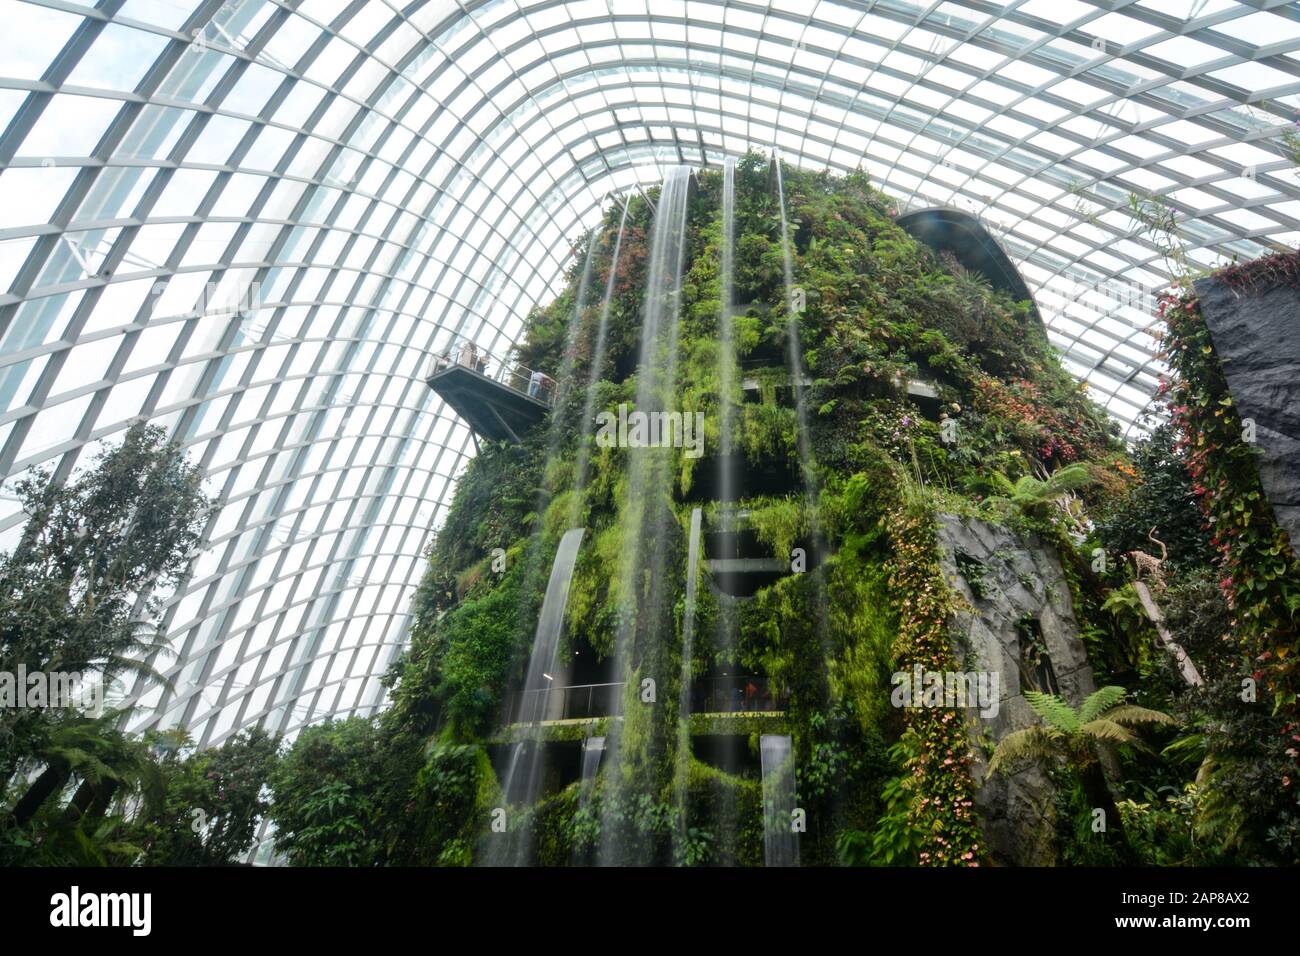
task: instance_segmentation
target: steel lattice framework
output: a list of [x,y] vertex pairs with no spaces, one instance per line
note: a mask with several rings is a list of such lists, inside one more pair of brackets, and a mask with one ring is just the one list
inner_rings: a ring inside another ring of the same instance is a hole
[[[528,309],[558,293],[572,240],[597,220],[608,196],[660,180],[665,164],[715,165],[750,148],[778,149],[787,162],[846,171],[861,168],[907,209],[948,204],[979,215],[1022,269],[1067,364],[1131,432],[1150,403],[1159,370],[1150,333],[1151,293],[1168,283],[1167,237],[1138,227],[1129,205],[1172,213],[1193,266],[1295,246],[1300,235],[1300,180],[1283,136],[1300,104],[1300,5],[1262,0],[1022,0],[1018,2],[611,0],[411,0],[100,0],[0,0],[11,41],[0,58],[0,452],[0,476],[48,465],[61,477],[138,418],[164,424],[203,466],[221,503],[187,585],[168,600],[165,625],[178,656],[166,669],[176,688],[125,687],[139,727],[184,725],[205,745],[256,722],[288,733],[331,715],[373,712],[384,700],[378,679],[404,643],[407,606],[471,438],[422,383],[432,355],[459,337],[500,355],[516,340]],[[11,542],[24,516],[3,498],[0,527]]]

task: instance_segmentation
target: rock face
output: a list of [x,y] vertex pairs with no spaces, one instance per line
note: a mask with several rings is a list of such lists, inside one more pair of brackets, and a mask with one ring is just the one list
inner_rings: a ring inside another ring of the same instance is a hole
[[995,715],[983,716],[973,708],[972,738],[976,757],[972,772],[979,787],[976,802],[989,849],[995,862],[1012,865],[1051,865],[1056,858],[1054,789],[1044,771],[1031,765],[1014,774],[987,777],[985,746],[1039,720],[1022,695],[1023,689],[1054,689],[1075,706],[1096,689],[1074,614],[1070,592],[1055,551],[1033,539],[1023,541],[1006,528],[978,520],[939,515],[940,562],[947,580],[969,607],[956,613],[951,623],[957,657],[965,670],[996,672],[1000,675],[1000,705]]
[[1280,526],[1288,533],[1293,551],[1300,556],[1300,374],[1300,290],[1285,286],[1258,293],[1238,293],[1217,278],[1207,278],[1195,282],[1201,309],[1241,418],[1255,421],[1260,479]]

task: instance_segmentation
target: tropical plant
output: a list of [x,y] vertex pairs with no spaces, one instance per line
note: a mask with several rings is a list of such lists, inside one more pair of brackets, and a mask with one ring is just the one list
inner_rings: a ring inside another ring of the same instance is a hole
[[1177,432],[1169,423],[1162,423],[1146,438],[1136,443],[1133,449],[1133,463],[1139,479],[1120,496],[1108,502],[1100,512],[1096,523],[1098,537],[1109,552],[1114,555],[1153,548],[1148,535],[1154,528],[1154,536],[1165,543],[1168,553],[1165,565],[1168,570],[1212,566],[1215,557],[1209,536],[1203,529],[1204,519],[1197,504],[1185,451],[1179,447]]
[[881,792],[885,809],[868,841],[855,839],[851,833],[844,834],[838,845],[842,860],[847,863],[893,866],[906,866],[915,864],[925,844],[924,833],[914,825],[913,797],[915,775],[904,767],[912,755],[915,745],[906,734],[903,739],[888,750],[891,760],[897,766],[904,769],[903,773],[886,781]]
[[383,859],[384,842],[377,813],[378,797],[383,781],[381,742],[376,722],[356,717],[310,726],[303,731],[270,776],[274,798],[270,813],[276,825],[276,846],[294,865],[374,865]]
[[1146,656],[1145,651],[1150,644],[1149,635],[1151,624],[1133,582],[1127,582],[1123,586],[1110,590],[1102,604],[1102,609],[1114,616],[1120,640],[1116,641],[1122,662],[1135,671]]
[[1014,484],[999,472],[993,472],[990,478],[999,492],[988,499],[990,504],[1010,506],[1026,516],[1044,518],[1054,509],[1069,520],[1072,527],[1082,525],[1082,515],[1075,509],[1073,493],[1095,482],[1095,479],[1085,463],[1077,462],[1062,467],[1048,474],[1022,476]]
[[[104,819],[113,800],[129,796],[138,797],[144,813],[152,813],[160,805],[164,791],[162,779],[147,747],[116,727],[122,713],[111,710],[96,717],[74,712],[63,716],[49,728],[32,760],[45,768],[28,784],[3,825],[4,862],[8,864],[103,865],[112,862],[129,863],[140,850],[117,833],[121,819]],[[74,776],[82,781],[65,808],[49,804],[52,797],[63,792]]]
[[[150,661],[164,650],[156,622],[163,599],[187,572],[211,503],[202,492],[200,472],[160,428],[135,424],[119,445],[98,454],[92,467],[65,481],[55,481],[51,473],[38,470],[14,484],[28,518],[15,549],[0,557],[0,671],[78,674],[106,688],[119,673],[134,673],[146,679],[159,679]],[[0,785],[11,780],[52,747],[55,728],[67,718],[66,708],[7,708],[0,712]],[[106,723],[72,723],[80,731]]]
[[989,761],[988,773],[1007,772],[1019,764],[1034,762],[1047,765],[1062,764],[1068,769],[1079,774],[1085,793],[1093,808],[1103,810],[1106,827],[1116,833],[1120,851],[1128,849],[1121,817],[1102,769],[1101,749],[1125,744],[1140,749],[1145,746],[1131,728],[1151,724],[1173,724],[1175,719],[1159,711],[1124,703],[1127,692],[1124,688],[1111,685],[1102,688],[1089,695],[1077,709],[1057,695],[1032,691],[1025,691],[1024,698],[1041,719],[1040,723],[1011,732],[999,741]]
[[232,737],[219,747],[196,750],[185,731],[151,733],[144,738],[155,758],[166,796],[152,813],[144,810],[133,815],[123,830],[123,839],[142,848],[138,863],[145,865],[196,866],[224,865],[238,861],[252,846],[259,826],[270,805],[265,795],[266,784],[277,759],[280,739],[257,727]]

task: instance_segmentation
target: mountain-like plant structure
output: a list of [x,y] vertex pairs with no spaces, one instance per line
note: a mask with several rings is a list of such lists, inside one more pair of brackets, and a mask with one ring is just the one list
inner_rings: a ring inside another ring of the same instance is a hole
[[[396,675],[394,719],[450,745],[483,745],[494,768],[466,832],[473,859],[502,863],[779,863],[786,819],[804,864],[834,863],[858,836],[890,831],[917,848],[910,863],[973,864],[987,858],[973,804],[971,724],[964,709],[891,707],[892,672],[957,668],[948,622],[958,597],[940,570],[935,515],[956,513],[1037,533],[1056,547],[1077,590],[1088,568],[1069,540],[1087,505],[1125,489],[1127,458],[1106,418],[1057,360],[1035,311],[900,229],[893,204],[860,174],[842,177],[796,170],[751,153],[728,170],[676,171],[660,190],[613,205],[577,249],[565,291],[529,316],[517,362],[555,377],[559,395],[547,418],[516,442],[486,442],[464,473],[430,556],[430,569],[416,605],[412,644]],[[562,535],[582,528],[557,647],[548,647],[537,625]],[[621,413],[680,412],[685,429],[702,413],[702,440],[650,448],[616,432]],[[789,739],[783,767],[766,767],[768,741]],[[1053,507],[1062,494],[1078,498],[1073,514]]]

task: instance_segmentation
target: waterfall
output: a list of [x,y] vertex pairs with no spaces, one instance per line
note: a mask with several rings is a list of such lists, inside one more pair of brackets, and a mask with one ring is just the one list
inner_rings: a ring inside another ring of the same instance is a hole
[[600,381],[603,373],[607,348],[608,325],[630,201],[630,197],[625,201],[609,266],[609,272],[602,302],[586,387],[576,462],[573,504],[570,510],[570,525],[577,525],[582,505],[582,494],[585,489],[590,457],[589,439],[593,430],[595,414],[596,386]]
[[[637,678],[665,676],[642,673],[637,669],[660,653],[665,636],[674,633],[673,622],[659,610],[668,587],[667,572],[668,536],[675,519],[670,505],[675,456],[673,448],[627,448],[627,486],[621,504],[621,551],[618,568],[625,601],[615,638],[614,674],[625,682],[626,701],[623,721],[611,721],[609,736],[610,770],[607,774],[598,860],[605,865],[631,862],[619,827],[621,802],[630,796],[629,786],[649,787],[650,780],[636,777],[637,768],[624,752],[622,727],[632,718],[631,708],[647,706],[635,695],[640,689]],[[681,278],[686,246],[687,203],[691,172],[688,166],[673,167],[664,179],[655,213],[647,269],[635,404],[636,410],[648,413],[664,410],[675,386]],[[637,747],[654,746],[653,742],[637,741]]]
[[[532,647],[526,679],[521,692],[521,706],[517,722],[530,724],[528,743],[513,754],[503,785],[503,791],[511,801],[530,806],[536,802],[540,789],[543,755],[541,721],[547,719],[555,660],[574,568],[585,529],[575,528],[565,532],[560,542],[542,603]],[[521,830],[513,834],[510,860],[517,865],[526,865],[530,848],[527,833]]]
[[509,787],[510,782],[515,778],[515,773],[525,745],[521,740],[511,745],[505,771],[501,779],[504,781],[501,789],[503,801],[508,803],[510,798]]
[[680,847],[687,833],[688,781],[691,754],[690,729],[693,646],[697,584],[701,544],[702,509],[698,507],[691,511],[682,631],[681,670],[681,683],[679,703],[676,763],[675,798],[678,822],[677,839]]
[[766,866],[797,866],[799,862],[798,836],[793,828],[792,813],[795,808],[795,788],[793,751],[791,737],[787,735],[761,735],[760,742],[764,828],[764,860]]
[[[528,667],[520,695],[521,706],[514,722],[530,724],[527,740],[513,747],[501,787],[508,802],[530,807],[539,797],[545,755],[540,722],[546,719],[556,662],[556,654],[573,571],[583,535],[582,527],[572,527],[561,539],[552,568],[534,635]],[[584,409],[578,439],[578,465],[569,525],[576,525],[581,514],[581,492],[585,484],[589,453],[588,444],[594,425],[595,388],[603,368],[612,297],[628,211],[625,203],[617,234],[601,308],[593,356],[584,395]],[[589,240],[566,339],[560,382],[565,385],[572,378],[577,339],[589,287],[597,237],[594,233]],[[520,831],[494,845],[486,860],[493,865],[527,865],[531,847],[528,835]],[[562,416],[553,414],[548,431],[548,462],[557,456],[562,435]],[[529,545],[528,559],[532,567],[540,550],[540,534],[535,533]],[[550,488],[539,489],[537,511],[542,512],[550,495]]]
[[793,259],[790,242],[780,158],[775,156],[781,228],[781,243],[783,259],[785,303],[787,322],[787,353],[788,367],[791,377],[797,417],[797,444],[810,504],[814,506],[814,515],[817,495],[815,478],[812,472],[812,454],[808,434],[808,416],[804,391],[805,374],[799,327],[799,318],[795,306],[795,285],[793,273]]
[[575,528],[565,532],[559,544],[540,611],[524,689],[523,706],[517,722],[534,724],[546,719],[556,655],[574,567],[585,529]]
[[[736,408],[735,401],[737,362],[734,340],[735,294],[734,277],[735,247],[735,158],[727,157],[723,171],[722,219],[719,273],[719,417],[718,496],[721,505],[717,512],[718,522],[717,529],[727,541],[736,530],[737,489],[736,463],[733,457],[733,438]],[[719,827],[717,842],[719,852],[725,860],[735,855],[738,830],[738,811],[734,791],[724,790],[719,796],[717,804]],[[733,608],[720,603],[716,623],[716,647],[722,659],[730,659],[736,645],[736,621]]]
[[605,747],[606,738],[602,735],[584,738],[582,748],[580,786],[582,793],[580,799],[584,802],[590,787],[593,783],[598,772]]
[[[572,378],[577,338],[587,297],[597,236],[594,232],[589,238],[566,337],[561,368],[557,370],[556,380],[563,384]],[[532,780],[540,776],[541,749],[536,730],[530,740],[532,745],[512,754],[503,782],[503,792],[507,801],[515,798],[521,790],[526,795],[533,792]],[[545,695],[538,693],[539,673],[549,673],[555,648],[538,646],[545,633],[540,620],[535,628],[523,698],[526,708],[531,700]],[[539,522],[525,549],[525,591],[531,590],[539,579],[545,560],[542,527]],[[551,414],[547,429],[546,461],[548,466],[559,457],[565,422],[557,407]],[[486,859],[489,864],[500,865],[509,862],[511,852],[506,839],[493,842]],[[554,491],[547,483],[537,489],[534,511],[544,513]],[[573,572],[571,563],[564,576],[563,601],[567,601],[568,580]],[[547,591],[548,600],[555,581],[559,555],[553,568]],[[520,616],[519,628],[524,634],[529,623]],[[558,612],[562,620],[563,610],[562,603]],[[562,540],[559,554],[565,553]],[[577,542],[573,546],[576,558]],[[555,633],[558,639],[558,622]]]
[[[723,175],[722,226],[719,283],[720,309],[719,313],[720,381],[719,407],[720,421],[719,476],[719,493],[722,503],[731,502],[735,497],[735,483],[734,464],[731,459],[734,418],[733,400],[735,360],[733,320],[734,302],[735,182],[735,159],[728,157],[725,162]],[[724,507],[723,512],[723,532],[731,530],[732,516]]]
[[[576,526],[581,513],[581,491],[585,484],[589,441],[594,425],[594,389],[603,368],[612,295],[628,211],[626,202],[619,225],[601,309],[594,352],[584,396],[584,409],[578,439],[578,469],[569,523],[571,528],[562,539],[553,564],[534,636],[527,670],[520,697],[522,704],[515,721],[531,724],[528,739],[513,748],[503,780],[502,791],[509,802],[530,807],[539,795],[544,756],[540,722],[546,718],[556,654],[569,588],[584,529]],[[587,298],[598,234],[594,232],[588,241],[558,377],[563,387],[573,378],[577,339]],[[496,866],[508,863],[527,865],[530,848],[527,834],[518,833],[493,845],[486,861]],[[565,416],[553,413],[548,429],[548,464],[558,456]],[[540,526],[530,540],[526,557],[531,581],[541,554]],[[536,511],[543,512],[553,490],[545,486],[538,491]]]
[[[811,555],[820,563],[822,543],[819,509],[819,492],[809,434],[809,419],[804,385],[805,375],[799,327],[799,316],[795,306],[795,290],[792,255],[785,202],[782,167],[779,156],[774,156],[780,213],[787,329],[787,362],[792,381],[796,412],[796,440],[805,490]],[[815,598],[818,615],[818,630],[823,649],[827,651],[827,629],[829,622],[829,606],[826,595],[825,582],[819,578],[816,589]]]

